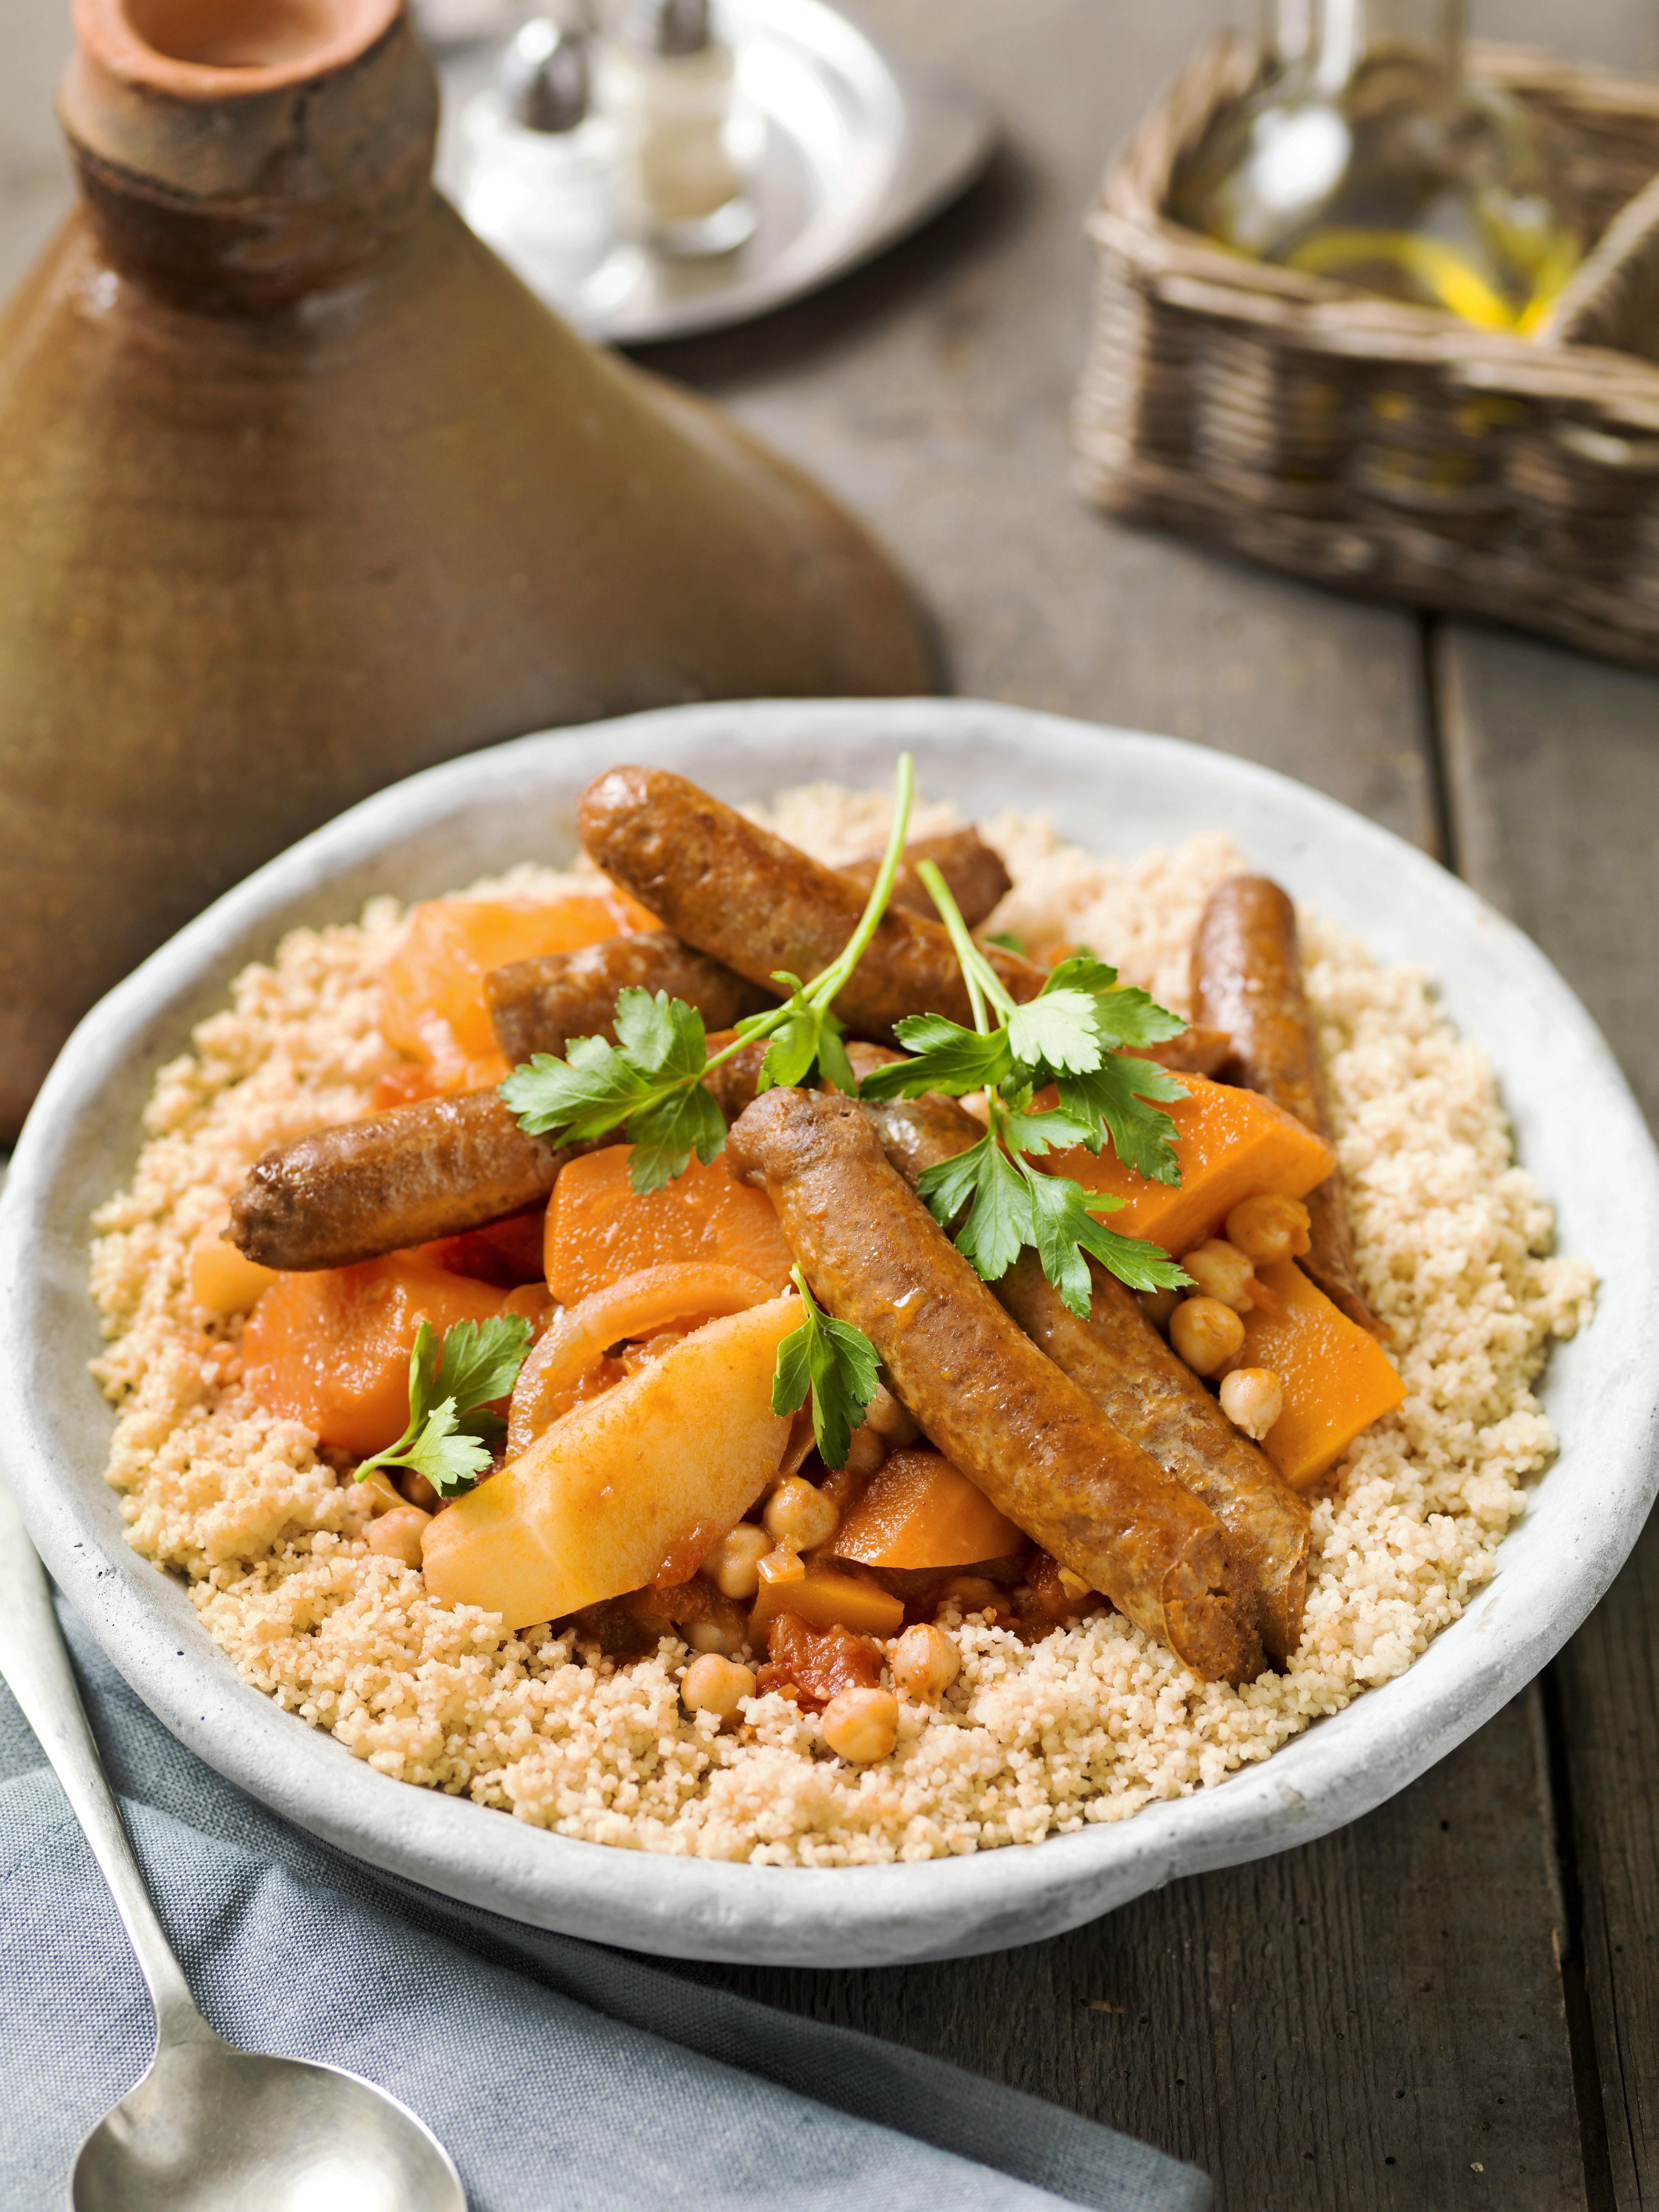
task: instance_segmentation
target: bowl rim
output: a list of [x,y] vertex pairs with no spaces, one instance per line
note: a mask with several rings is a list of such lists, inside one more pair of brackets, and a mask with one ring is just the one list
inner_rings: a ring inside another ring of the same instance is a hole
[[1579,1343],[1659,1337],[1659,1160],[1636,1101],[1587,1012],[1532,942],[1425,854],[1333,800],[1256,764],[1190,744],[981,702],[759,702],[673,708],[517,739],[429,769],[372,797],[290,848],[209,908],[94,1007],[67,1042],[28,1118],[0,1205],[0,1465],[47,1566],[119,1670],[168,1727],[217,1771],[300,1825],[368,1863],[520,1920],[662,1955],[842,1966],[968,1955],[1063,1931],[1170,1880],[1308,1842],[1383,1802],[1488,1719],[1550,1659],[1595,1604],[1633,1545],[1659,1483],[1659,1375],[1622,1356],[1606,1384],[1619,1422],[1597,1444],[1597,1510],[1557,1563],[1553,1605],[1510,1606],[1502,1569],[1407,1671],[1214,1787],[1041,1843],[923,1863],[830,1869],[765,1868],[599,1845],[511,1820],[482,1831],[488,1808],[385,1777],[241,1680],[202,1628],[182,1589],[128,1547],[112,1492],[85,1507],[60,1474],[66,1452],[41,1333],[50,1279],[61,1289],[70,1256],[53,1249],[46,1218],[60,1178],[73,1171],[77,1133],[110,1079],[137,1057],[183,1049],[204,988],[221,1004],[252,933],[264,931],[266,948],[353,866],[384,857],[530,776],[572,788],[617,758],[648,758],[709,776],[708,747],[720,745],[740,771],[787,727],[808,738],[861,729],[867,750],[940,755],[972,742],[1162,779],[1198,779],[1224,821],[1266,804],[1389,877],[1402,900],[1449,913],[1528,992],[1602,1122],[1627,1189],[1628,1275],[1638,1310]]

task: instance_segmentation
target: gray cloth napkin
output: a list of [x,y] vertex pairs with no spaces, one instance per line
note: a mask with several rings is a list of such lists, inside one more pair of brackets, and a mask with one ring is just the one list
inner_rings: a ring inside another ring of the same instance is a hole
[[[1198,2170],[1048,2104],[878,2040],[779,2012],[699,1981],[697,1972],[527,1929],[371,1870],[276,1818],[196,1759],[149,1713],[60,1602],[84,1698],[155,1900],[204,2012],[230,2041],[335,2063],[382,2084],[422,2116],[456,2158],[474,2212],[629,2212],[645,2205],[709,2212],[830,2212],[868,2203],[885,2212],[1048,2212],[1066,2202],[1118,2212],[1208,2212],[1211,2185]],[[0,2204],[25,2212],[61,2203],[72,2151],[85,2130],[143,2071],[153,2047],[153,2014],[112,1903],[33,1736],[0,1686],[0,2014],[8,2087],[0,2102]]]

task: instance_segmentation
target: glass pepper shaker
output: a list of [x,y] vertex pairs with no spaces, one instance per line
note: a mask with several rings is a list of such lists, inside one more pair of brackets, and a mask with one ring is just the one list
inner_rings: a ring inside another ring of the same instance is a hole
[[542,15],[524,24],[504,52],[495,84],[475,96],[462,117],[466,165],[461,205],[469,224],[537,291],[580,323],[592,319],[599,304],[592,295],[593,280],[611,256],[619,232],[620,156],[617,129],[607,118],[591,112],[588,45],[584,28]]

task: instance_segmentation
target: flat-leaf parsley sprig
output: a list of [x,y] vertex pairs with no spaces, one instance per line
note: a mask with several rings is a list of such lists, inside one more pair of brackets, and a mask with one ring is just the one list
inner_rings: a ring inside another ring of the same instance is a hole
[[382,1468],[406,1468],[425,1477],[441,1498],[455,1498],[471,1489],[489,1465],[507,1425],[489,1407],[512,1391],[530,1346],[533,1331],[526,1317],[511,1315],[458,1323],[446,1331],[440,1351],[436,1334],[424,1318],[419,1323],[410,1364],[410,1419],[404,1433],[392,1447],[364,1461],[356,1469],[356,1480]]
[[[1175,1077],[1132,1050],[1178,1034],[1186,1025],[1139,988],[1118,986],[1116,969],[1085,953],[1057,963],[1036,1000],[1016,1003],[973,939],[937,866],[924,861],[918,871],[953,939],[975,1024],[972,1030],[935,1013],[904,1018],[895,1033],[911,1057],[874,1071],[860,1085],[860,1096],[874,1099],[985,1091],[988,1103],[988,1134],[968,1150],[922,1172],[917,1189],[943,1227],[960,1221],[954,1241],[984,1280],[997,1281],[1028,1245],[1070,1310],[1085,1318],[1091,1307],[1086,1253],[1133,1289],[1182,1288],[1191,1279],[1159,1246],[1113,1232],[1097,1218],[1122,1201],[1032,1167],[1029,1156],[1080,1145],[1097,1154],[1109,1139],[1125,1164],[1158,1182],[1179,1184],[1174,1123],[1156,1103],[1188,1095]],[[1053,1111],[1032,1113],[1035,1093],[1053,1084],[1059,1099]]]
[[815,1441],[826,1468],[837,1470],[846,1463],[853,1431],[861,1425],[879,1381],[878,1356],[869,1339],[855,1326],[829,1316],[815,1302],[800,1267],[795,1266],[790,1275],[805,1309],[803,1322],[779,1346],[772,1392],[773,1410],[780,1415],[793,1415],[811,1395]]
[[884,858],[860,921],[838,957],[810,983],[779,970],[773,980],[790,994],[786,1002],[738,1022],[733,1042],[709,1058],[702,1016],[685,1001],[634,987],[619,994],[615,1017],[617,1045],[594,1036],[571,1042],[565,1059],[539,1053],[512,1073],[499,1088],[525,1132],[567,1142],[592,1141],[622,1127],[631,1146],[629,1184],[639,1194],[658,1190],[686,1170],[694,1155],[707,1165],[723,1150],[726,1130],[719,1106],[702,1085],[705,1075],[760,1038],[771,1039],[757,1079],[759,1090],[805,1084],[815,1070],[849,1096],[858,1087],[832,1005],[866,951],[886,908],[902,857],[914,795],[914,767],[908,753],[898,763],[892,826]]

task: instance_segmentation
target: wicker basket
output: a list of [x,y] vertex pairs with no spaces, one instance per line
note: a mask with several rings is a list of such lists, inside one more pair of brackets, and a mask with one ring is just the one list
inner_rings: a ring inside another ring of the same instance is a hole
[[1218,107],[1248,90],[1255,58],[1241,41],[1221,40],[1198,56],[1110,170],[1089,228],[1100,252],[1099,300],[1073,426],[1089,494],[1116,514],[1189,532],[1295,573],[1359,592],[1515,622],[1624,660],[1659,666],[1659,88],[1509,47],[1478,47],[1476,69],[1547,115],[1567,145],[1572,180],[1598,241],[1536,338],[1477,331],[1439,310],[1402,305],[1241,257],[1176,223],[1164,214],[1173,170]]

